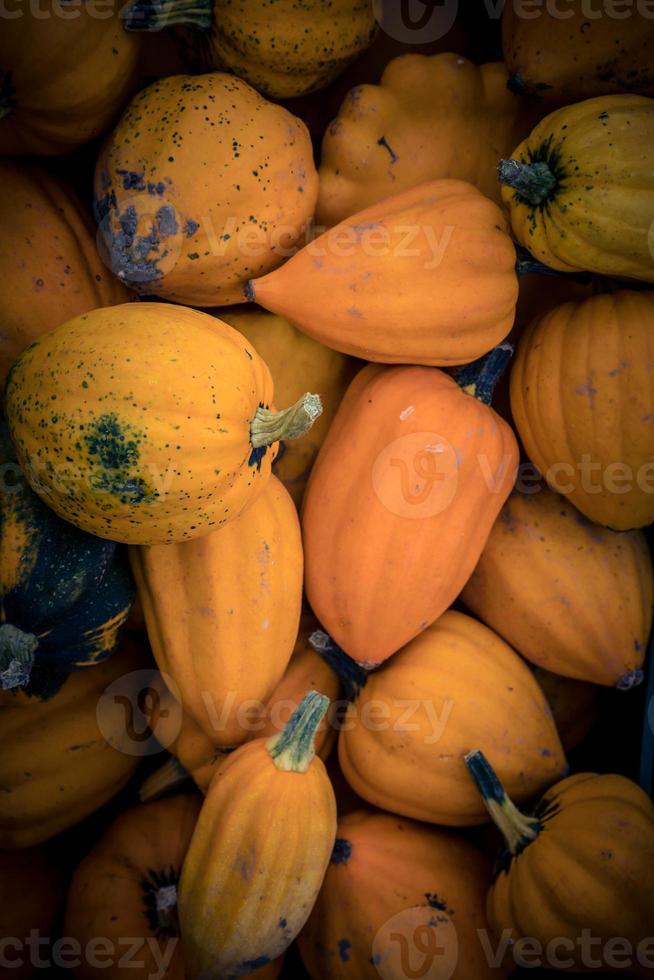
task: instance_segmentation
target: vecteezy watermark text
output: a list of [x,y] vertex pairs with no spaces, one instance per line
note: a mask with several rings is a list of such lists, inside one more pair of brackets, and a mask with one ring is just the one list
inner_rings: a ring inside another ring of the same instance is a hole
[[166,975],[179,941],[177,937],[119,937],[115,939],[99,936],[84,943],[73,937],[52,938],[41,934],[39,929],[31,929],[28,937],[0,937],[0,970],[16,970],[29,965],[35,970],[79,968],[83,963],[92,968],[100,970],[111,968],[145,970],[150,964],[154,968],[151,972],[142,974],[150,980],[159,980]]

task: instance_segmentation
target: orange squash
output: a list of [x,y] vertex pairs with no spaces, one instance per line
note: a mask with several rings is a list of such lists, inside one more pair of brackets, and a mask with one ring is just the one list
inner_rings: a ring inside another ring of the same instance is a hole
[[141,91],[129,105],[98,158],[95,180],[96,212],[105,259],[116,275],[136,291],[199,307],[242,302],[245,281],[270,271],[288,256],[303,236],[314,212],[318,185],[310,138],[303,123],[282,107],[269,102],[237,77],[216,72],[200,76],[179,75],[159,80]]
[[[191,793],[152,803],[135,806],[121,813],[75,870],[69,889],[63,934],[76,940],[84,950],[98,936],[105,938],[115,952],[112,957],[101,956],[98,962],[84,956],[72,973],[80,980],[104,976],[111,980],[124,977],[125,965],[119,961],[132,948],[131,975],[144,980],[157,974],[171,980],[185,980],[177,910],[177,888],[184,859],[199,815],[201,798]],[[124,937],[140,937],[129,941]]]
[[372,361],[434,365],[466,364],[486,353],[507,335],[513,322],[518,291],[514,250],[502,211],[471,185],[459,180],[436,180],[412,188],[356,213],[309,243],[280,268],[247,284],[246,297],[273,312],[286,317],[310,337],[332,348]]
[[141,38],[125,33],[119,14],[119,4],[105,5],[100,13],[91,5],[79,5],[69,11],[54,0],[48,0],[38,8],[38,16],[18,0],[10,0],[4,8],[3,29],[0,33],[0,155],[40,154],[45,155],[64,153],[101,135],[135,88]]
[[18,980],[30,980],[38,973],[31,961],[32,948],[25,946],[35,929],[42,938],[53,939],[61,906],[65,898],[66,881],[63,868],[50,849],[41,846],[17,851],[0,851],[0,935],[2,942],[3,975]]
[[514,492],[505,504],[489,536],[477,566],[463,590],[462,598],[471,611],[506,639],[518,652],[542,668],[579,680],[627,689],[642,680],[642,667],[652,624],[654,604],[654,573],[645,538],[640,532],[618,533],[588,522],[566,499],[538,484],[531,493]]
[[516,99],[507,89],[507,69],[500,61],[479,66],[455,53],[441,53],[429,56],[413,53],[394,58],[387,64],[379,85],[358,85],[347,94],[338,115],[326,131],[322,145],[317,224],[331,226],[361,210],[426,181],[451,177],[474,184],[485,195],[500,204],[500,191],[496,171],[498,158],[506,156],[529,132],[539,117],[538,109],[525,100]]
[[480,745],[495,759],[499,773],[517,799],[525,801],[563,775],[566,762],[546,698],[526,664],[497,635],[473,619],[458,612],[448,611],[379,670],[372,672],[347,711],[339,738],[339,759],[345,777],[355,791],[368,802],[404,816],[446,825],[472,825],[485,822],[485,809],[468,776],[463,758],[472,746]]
[[284,442],[273,464],[273,472],[282,482],[299,508],[303,497],[310,472],[347,387],[359,366],[358,362],[313,340],[298,330],[284,317],[276,316],[255,307],[226,307],[217,312],[218,316],[245,336],[269,367],[274,383],[275,399],[280,404],[294,404],[307,388],[320,393],[323,412],[308,432],[296,439]]
[[419,976],[422,965],[425,977],[449,976],[455,980],[486,980],[508,976],[507,968],[490,966],[479,935],[488,928],[485,909],[487,888],[491,877],[490,865],[476,848],[460,835],[364,808],[339,819],[335,847],[318,900],[298,940],[300,954],[312,980],[376,980],[380,977]]
[[80,203],[64,182],[37,166],[23,161],[0,160],[0,277],[5,284],[0,301],[0,385],[4,384],[9,369],[19,354],[37,338],[66,320],[100,306],[107,306],[129,301],[129,292],[105,268],[96,250],[94,231]]
[[568,752],[577,747],[586,739],[593,729],[599,717],[601,687],[596,684],[577,680],[532,666],[533,672],[545,695],[553,716],[564,750]]
[[268,739],[258,739],[240,747],[223,762],[212,781],[185,861],[180,888],[180,916],[189,976],[240,976],[274,960],[286,950],[303,926],[317,897],[335,840],[336,806],[333,791],[321,760],[314,756],[313,735],[329,704],[325,697],[312,691],[302,701],[283,732]]
[[553,489],[565,494],[578,510],[594,522],[620,531],[646,526],[654,519],[654,292],[622,290],[614,293],[596,295],[581,303],[567,303],[533,322],[521,340],[511,376],[511,405],[516,426],[527,453]]
[[[456,598],[475,566],[497,514],[513,484],[518,461],[518,448],[511,429],[480,398],[490,399],[489,387],[483,383],[484,368],[477,372],[480,399],[473,397],[475,388],[462,389],[450,376],[436,369],[421,367],[385,367],[372,365],[363,369],[352,383],[340,407],[310,477],[302,515],[306,565],[305,586],[309,602],[326,631],[353,659],[367,667],[384,661],[440,615]],[[492,356],[485,366],[492,373]]]

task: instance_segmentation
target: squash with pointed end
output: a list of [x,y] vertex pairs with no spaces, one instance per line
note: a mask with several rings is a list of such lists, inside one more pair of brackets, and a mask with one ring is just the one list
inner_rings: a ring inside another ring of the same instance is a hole
[[497,514],[513,485],[519,452],[512,430],[487,404],[501,362],[510,352],[499,350],[459,383],[436,368],[367,366],[350,385],[310,476],[302,514],[306,569],[305,586],[309,602],[326,631],[355,660],[368,668],[381,663],[437,618],[456,598],[475,566]]
[[413,951],[410,938],[416,937],[415,950],[423,953],[425,966],[437,963],[440,974],[458,980],[491,980],[508,976],[507,968],[490,966],[479,935],[488,929],[485,908],[491,868],[480,852],[460,835],[364,808],[339,819],[335,848],[316,904],[298,939],[299,952],[312,980],[376,980],[380,976],[406,976],[407,950]]
[[518,290],[515,251],[501,210],[471,185],[459,180],[436,180],[412,188],[356,213],[309,243],[279,269],[247,283],[246,296],[272,312],[286,317],[307,335],[331,348],[368,360],[395,364],[454,365],[467,363],[483,355],[506,337],[512,327]]
[[535,258],[551,268],[568,272],[583,270],[608,276],[632,278],[654,283],[654,260],[652,252],[652,224],[654,220],[654,186],[648,149],[654,140],[654,100],[636,95],[616,95],[595,98],[556,110],[539,123],[508,159],[500,162],[499,177],[514,236]]
[[645,538],[640,532],[618,533],[588,522],[566,499],[541,486],[531,493],[514,492],[504,505],[486,543],[478,564],[460,595],[470,610],[508,641],[518,652],[543,669],[583,681],[628,689],[643,679],[642,668],[651,626],[654,606],[654,573]]
[[61,325],[22,354],[13,369],[7,385],[6,412],[19,460],[33,488],[62,518],[100,537],[128,544],[161,544],[199,537],[237,517],[264,490],[279,440],[303,434],[321,411],[319,396],[307,395],[289,410],[271,412],[272,382],[268,368],[241,334],[212,316],[174,305],[138,303],[96,310]]
[[[624,943],[629,944],[638,975],[652,976],[637,956],[645,947],[651,965],[654,883],[650,870],[654,863],[654,804],[637,785],[621,775],[576,774],[552,786],[537,806],[533,816],[523,815],[513,804],[483,751],[472,751],[465,760],[490,815],[504,835],[506,844],[488,898],[488,917],[493,931],[499,936],[508,930],[514,942],[525,936],[545,947],[556,939],[558,964],[574,970],[587,968],[591,957],[595,968],[615,966],[610,943],[620,936],[620,964],[624,964]],[[583,943],[583,935],[592,936],[592,947]]]
[[322,761],[314,756],[313,735],[328,706],[328,699],[315,692],[308,693],[281,734],[249,742],[228,756],[213,778],[187,855],[181,879],[179,907],[188,975],[217,977],[240,976],[279,957],[294,940],[307,919],[319,891],[334,844],[336,829],[336,806],[333,791]]
[[494,756],[500,774],[518,800],[527,800],[563,775],[566,763],[557,731],[543,692],[524,661],[490,629],[460,612],[448,611],[378,670],[371,673],[347,711],[339,740],[339,758],[343,773],[355,792],[374,805],[411,818],[447,825],[475,825],[485,821],[486,811],[466,772],[464,756],[471,745],[480,745]]
[[[55,859],[51,848],[41,846],[17,851],[0,851],[0,933],[2,944],[3,974],[17,980],[31,980],[37,973],[30,954],[33,950],[25,947],[34,934],[50,938],[56,928],[61,906],[65,899],[67,881],[63,866]],[[12,939],[21,945],[14,946]]]
[[314,214],[318,183],[310,139],[304,123],[282,107],[269,102],[237,77],[217,72],[198,76],[179,75],[159,80],[140,92],[127,108],[98,158],[95,181],[96,216],[107,265],[129,286],[139,292],[199,307],[242,302],[244,283],[275,268],[295,249]]
[[511,377],[511,407],[517,429],[527,453],[552,488],[564,494],[589,520],[620,531],[647,526],[654,518],[654,292],[623,290],[613,293],[596,295],[580,303],[566,303],[532,322],[520,342]]

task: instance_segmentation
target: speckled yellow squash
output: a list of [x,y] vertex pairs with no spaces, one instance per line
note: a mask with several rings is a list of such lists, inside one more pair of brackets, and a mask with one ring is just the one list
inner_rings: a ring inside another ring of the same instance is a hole
[[282,107],[267,101],[242,80],[222,72],[198,76],[173,75],[147,87],[131,102],[99,155],[95,179],[95,208],[103,254],[109,267],[124,283],[137,291],[196,306],[211,306],[242,302],[244,282],[276,268],[292,252],[313,216],[318,186],[310,138],[304,123]]
[[611,95],[590,99],[558,110],[547,116],[498,168],[503,185],[502,198],[509,211],[512,230],[519,242],[548,267],[568,272],[584,270],[600,274],[654,282],[653,232],[654,212],[654,178],[652,174],[650,148],[654,140],[654,100],[639,95]]
[[235,518],[265,488],[278,440],[305,431],[321,408],[318,396],[308,396],[287,412],[271,412],[272,381],[267,367],[242,335],[213,317],[179,306],[141,303],[96,310],[63,324],[24,352],[11,372],[6,395],[7,417],[21,463],[33,488],[61,517],[98,536],[129,544],[156,544],[199,537]]
[[336,805],[333,790],[322,761],[314,755],[313,735],[327,708],[329,699],[315,692],[307,694],[281,734],[249,742],[228,756],[213,778],[185,862],[180,885],[179,906],[188,975],[198,978],[236,977],[263,966],[278,957],[292,943],[305,922],[317,897],[333,847],[336,833]]

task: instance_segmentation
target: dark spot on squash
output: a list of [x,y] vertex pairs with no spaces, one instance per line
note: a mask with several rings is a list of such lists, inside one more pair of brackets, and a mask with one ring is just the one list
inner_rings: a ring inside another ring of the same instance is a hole
[[338,941],[338,948],[339,956],[342,962],[346,962],[350,960],[349,950],[352,948],[352,944],[347,938],[343,938]]
[[347,862],[351,856],[352,850],[352,846],[351,842],[343,838],[336,838],[330,861],[335,864],[343,864]]

